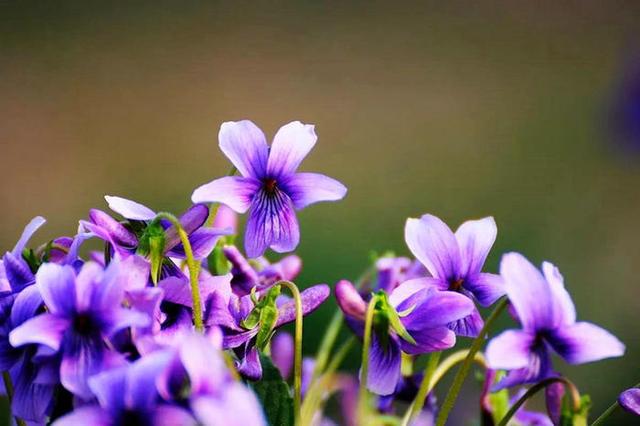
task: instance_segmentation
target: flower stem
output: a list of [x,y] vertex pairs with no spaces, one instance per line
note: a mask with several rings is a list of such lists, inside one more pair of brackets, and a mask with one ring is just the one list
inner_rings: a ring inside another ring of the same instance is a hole
[[367,412],[368,394],[366,385],[368,380],[369,354],[371,344],[373,319],[375,311],[376,299],[372,298],[368,304],[365,320],[362,356],[362,362],[361,366],[358,399],[358,417],[360,424],[367,424],[365,417]]
[[[598,426],[602,424],[620,405],[618,401],[617,400],[609,406],[591,425],[592,426]],[[638,383],[632,388],[640,388],[640,383]]]
[[[430,388],[434,388],[437,384],[447,372],[457,364],[465,360],[470,350],[461,350],[456,352],[455,352],[446,358],[443,362],[439,364],[434,373],[431,380],[432,384],[431,384]],[[486,362],[484,356],[479,352],[474,355],[473,361],[477,364],[483,368],[486,368]]]
[[199,288],[199,271],[200,265],[195,261],[190,241],[186,232],[177,218],[173,214],[166,212],[159,212],[156,217],[158,219],[165,219],[172,223],[175,227],[177,231],[182,244],[184,248],[189,274],[192,298],[193,309],[193,319],[196,331],[204,332],[203,318],[202,313],[202,307]]
[[[13,386],[10,374],[7,370],[2,373],[2,376],[5,388],[6,394],[10,408],[13,398],[13,392],[14,394]],[[17,426],[26,426],[26,423],[20,417],[14,416]]]
[[444,401],[437,419],[436,426],[444,426],[451,411],[456,401],[458,395],[471,366],[476,354],[485,342],[487,333],[492,325],[502,312],[508,305],[508,298],[503,298],[497,305],[486,321],[478,336],[474,340],[460,368],[455,376],[452,384]]
[[408,426],[413,419],[421,412],[428,394],[433,388],[434,384],[433,380],[433,376],[440,359],[442,352],[435,352],[430,355],[427,365],[425,368],[424,376],[421,383],[416,396],[413,402],[407,411],[402,422],[402,426]]
[[287,288],[292,295],[295,301],[296,312],[295,329],[295,345],[294,368],[294,406],[295,424],[299,426],[301,417],[301,398],[302,376],[302,349],[303,327],[303,319],[302,302],[299,290],[293,282],[284,280],[277,283],[277,285],[281,285]]
[[563,383],[571,396],[573,404],[573,411],[575,412],[579,411],[581,404],[579,392],[573,383],[567,379],[562,377],[553,377],[541,381],[529,388],[526,392],[516,403],[511,406],[509,410],[498,424],[498,426],[506,426],[510,420],[525,402],[539,391],[552,384],[558,382]]

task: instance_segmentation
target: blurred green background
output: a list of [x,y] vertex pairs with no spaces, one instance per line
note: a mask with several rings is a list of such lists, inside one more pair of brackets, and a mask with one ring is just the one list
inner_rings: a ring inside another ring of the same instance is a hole
[[[576,303],[580,319],[593,321],[615,332],[627,345],[626,357],[578,367],[560,366],[594,401],[594,414],[599,414],[621,390],[640,380],[638,314],[640,247],[640,156],[612,149],[603,125],[609,101],[627,55],[640,46],[640,2],[461,2],[435,3],[349,2],[20,2],[0,4],[0,199],[3,217],[0,223],[0,246],[10,250],[28,219],[37,214],[47,217],[49,223],[33,240],[35,244],[61,234],[72,235],[91,207],[106,208],[102,195],[115,194],[138,200],[153,208],[179,211],[187,206],[193,188],[227,172],[230,166],[216,145],[219,123],[248,117],[272,136],[279,126],[295,119],[315,124],[320,141],[302,168],[336,177],[350,188],[344,202],[313,206],[299,215],[302,229],[303,285],[355,277],[366,267],[370,250],[407,252],[403,239],[404,220],[430,211],[455,227],[465,219],[494,215],[500,232],[486,268],[496,272],[501,252],[519,250],[537,264],[546,259],[558,264]],[[306,321],[305,348],[311,354],[335,305],[333,300]],[[474,415],[477,386],[470,385],[461,405]],[[619,414],[611,424],[632,424],[632,417]],[[459,415],[450,424],[470,424]]]

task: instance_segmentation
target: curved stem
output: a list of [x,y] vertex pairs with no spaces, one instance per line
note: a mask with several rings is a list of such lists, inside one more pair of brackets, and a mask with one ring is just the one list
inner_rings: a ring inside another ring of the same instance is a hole
[[299,290],[293,282],[284,280],[277,283],[277,285],[281,285],[287,288],[292,295],[295,301],[296,312],[295,329],[295,345],[294,368],[294,404],[295,424],[300,426],[301,412],[301,398],[302,376],[302,349],[303,327],[303,319],[302,302]]
[[184,248],[189,274],[193,308],[192,306],[194,324],[197,331],[203,332],[204,328],[202,314],[202,307],[199,288],[199,271],[200,265],[195,261],[190,241],[186,232],[177,218],[173,214],[165,212],[159,212],[156,217],[158,219],[165,219],[172,223],[175,227],[177,231],[182,244]]
[[[7,398],[9,403],[10,408],[13,399],[13,395],[14,391],[12,381],[9,373],[10,372],[6,371],[2,373],[2,376],[5,388]],[[26,423],[20,417],[14,416],[17,426],[26,426]]]
[[[436,385],[449,370],[459,363],[465,360],[470,350],[461,350],[456,352],[455,352],[446,358],[437,368],[433,375],[431,380],[432,384],[429,388],[434,388]],[[479,365],[481,367],[486,369],[486,362],[484,357],[481,352],[477,352],[474,356],[472,361]]]
[[526,391],[526,392],[516,403],[512,405],[508,411],[499,423],[498,426],[506,426],[510,420],[525,402],[539,391],[552,384],[558,382],[563,383],[571,396],[573,404],[573,411],[575,412],[579,411],[581,405],[579,392],[573,383],[567,379],[562,377],[555,377],[543,380],[534,385]]
[[[598,426],[602,424],[620,405],[618,401],[617,400],[609,406],[591,425],[592,426]],[[638,383],[632,388],[640,388],[640,383]]]
[[486,339],[487,332],[498,317],[508,305],[508,298],[503,298],[497,305],[486,321],[478,336],[473,341],[468,353],[456,375],[444,401],[440,412],[438,416],[436,426],[444,426],[449,415],[454,405],[463,383],[470,369],[476,353],[480,350]]
[[433,376],[440,359],[442,352],[435,352],[430,355],[427,365],[425,368],[424,376],[421,383],[415,398],[413,402],[407,411],[401,425],[406,426],[421,412],[428,394],[433,387]]
[[375,311],[376,299],[372,298],[368,304],[365,320],[362,356],[362,362],[360,376],[358,399],[358,417],[360,424],[366,424],[365,420],[367,409],[368,397],[368,393],[366,385],[368,380],[369,354],[371,344],[373,319]]

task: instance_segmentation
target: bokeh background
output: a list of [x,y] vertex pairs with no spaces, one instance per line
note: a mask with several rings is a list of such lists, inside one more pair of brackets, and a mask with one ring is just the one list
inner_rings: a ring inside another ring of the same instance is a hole
[[[272,136],[279,126],[295,119],[315,124],[320,141],[302,168],[335,176],[350,188],[344,202],[313,206],[299,215],[303,238],[298,251],[304,260],[303,285],[356,277],[368,264],[370,250],[408,253],[403,240],[404,219],[431,211],[455,227],[464,220],[493,214],[499,226],[498,239],[487,263],[488,270],[496,272],[501,252],[521,251],[536,263],[549,259],[560,266],[581,318],[596,322],[615,332],[627,345],[627,357],[574,368],[559,364],[594,401],[594,414],[599,414],[621,390],[640,380],[639,282],[640,248],[640,150],[615,143],[610,127],[612,106],[625,90],[623,79],[640,46],[640,2],[454,2],[443,3],[348,2],[48,2],[23,1],[0,4],[0,248],[10,249],[31,216],[44,215],[49,223],[32,241],[39,243],[61,234],[71,235],[91,207],[106,208],[102,195],[115,194],[138,200],[156,209],[179,211],[187,207],[193,188],[227,172],[230,166],[217,147],[217,130],[222,121],[250,118]],[[305,350],[312,353],[335,306],[333,300],[306,321]],[[452,425],[471,424],[466,415],[474,415],[478,387],[471,379]],[[633,424],[634,419],[619,412],[611,424]],[[355,352],[349,366],[358,367]],[[437,391],[442,399],[447,385]]]

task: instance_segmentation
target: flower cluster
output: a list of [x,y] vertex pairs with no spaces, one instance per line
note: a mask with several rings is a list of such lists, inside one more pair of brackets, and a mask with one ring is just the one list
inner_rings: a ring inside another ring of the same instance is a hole
[[[312,425],[334,423],[326,409],[329,398],[339,392],[338,417],[340,424],[444,425],[473,361],[484,369],[483,382],[477,412],[487,424],[514,422],[521,425],[578,424],[587,420],[589,403],[572,382],[553,367],[553,353],[574,365],[623,355],[625,347],[616,337],[595,324],[576,320],[576,310],[558,268],[545,261],[540,271],[519,253],[503,254],[498,275],[483,269],[498,232],[493,217],[464,222],[455,232],[438,217],[428,214],[405,222],[405,241],[413,257],[378,256],[361,280],[339,280],[333,290],[339,309],[327,327],[315,357],[302,358],[303,319],[330,297],[331,288],[322,283],[299,290],[294,282],[302,268],[302,260],[292,253],[270,263],[264,255],[268,247],[279,254],[293,251],[301,240],[296,211],[316,202],[341,200],[347,193],[342,183],[321,174],[296,172],[316,142],[314,127],[295,121],[280,128],[269,147],[261,130],[250,121],[223,123],[219,135],[220,148],[234,165],[232,172],[194,190],[191,205],[181,216],[155,211],[139,203],[116,196],[104,197],[112,213],[92,208],[73,237],[59,237],[31,249],[29,242],[46,220],[38,216],[29,223],[13,249],[2,257],[0,268],[0,367],[16,423],[35,425]],[[483,356],[480,350],[496,318],[507,309],[519,327],[491,337]],[[357,376],[338,370],[356,340],[362,340],[361,369]],[[531,394],[546,389],[547,414],[520,409]],[[462,363],[444,400],[435,396],[437,382],[456,364]],[[619,404],[631,412],[640,412],[639,389],[629,389],[620,395]],[[237,214],[248,213],[242,248],[236,246]],[[470,349],[455,351],[442,361],[441,354],[467,339],[471,340]],[[344,322],[354,333],[334,350]],[[93,252],[83,243],[96,238],[103,248]],[[295,322],[295,338],[281,327]],[[493,307],[493,313],[483,320],[480,308]],[[418,368],[423,354],[429,354],[424,370]]]

